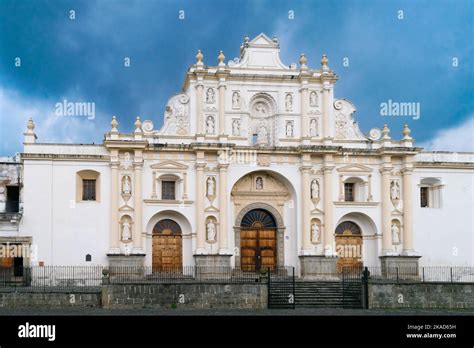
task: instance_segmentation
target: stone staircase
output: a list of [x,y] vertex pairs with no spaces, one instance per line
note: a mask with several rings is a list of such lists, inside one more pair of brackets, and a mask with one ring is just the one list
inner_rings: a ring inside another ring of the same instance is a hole
[[342,281],[295,281],[293,294],[293,283],[290,281],[272,281],[269,290],[268,304],[269,308],[299,308],[303,307],[324,308],[362,308],[361,299],[361,281],[348,281],[343,283]]

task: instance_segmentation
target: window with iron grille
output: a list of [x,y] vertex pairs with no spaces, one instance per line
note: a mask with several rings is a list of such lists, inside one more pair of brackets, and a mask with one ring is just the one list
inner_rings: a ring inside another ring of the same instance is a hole
[[94,179],[83,179],[82,182],[83,187],[82,194],[82,200],[85,201],[95,201],[96,199],[96,180]]
[[350,201],[350,202],[354,201],[354,183],[345,183],[344,186],[344,195],[345,201]]
[[162,199],[165,200],[175,200],[175,181],[162,181]]
[[420,202],[421,207],[429,207],[429,188],[427,187],[421,187],[420,190]]

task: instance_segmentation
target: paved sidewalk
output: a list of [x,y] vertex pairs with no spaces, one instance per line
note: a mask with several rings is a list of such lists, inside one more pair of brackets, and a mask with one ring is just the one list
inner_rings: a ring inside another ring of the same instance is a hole
[[47,308],[18,307],[16,308],[0,308],[0,316],[43,315],[50,315],[54,316],[61,315],[69,316],[86,315],[114,315],[121,316],[126,315],[149,316],[212,316],[216,315],[221,316],[338,316],[353,315],[357,316],[376,315],[390,316],[437,315],[461,315],[474,316],[474,309],[465,310],[435,309],[374,309],[370,310],[356,309],[320,308],[299,308],[294,310],[282,309],[245,310],[229,309],[154,309],[148,308],[126,309],[108,309],[89,307],[74,307],[53,309]]

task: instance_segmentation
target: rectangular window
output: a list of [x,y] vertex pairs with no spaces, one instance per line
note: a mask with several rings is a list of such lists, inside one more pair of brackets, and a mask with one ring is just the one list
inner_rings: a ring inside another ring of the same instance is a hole
[[5,208],[7,213],[15,213],[19,211],[19,186],[6,186],[6,197]]
[[83,186],[82,199],[84,201],[95,201],[96,199],[96,180],[94,179],[83,179],[82,182]]
[[429,207],[429,188],[427,187],[421,187],[420,190],[420,197],[421,207]]
[[175,181],[162,181],[162,199],[165,200],[175,200]]
[[252,144],[255,145],[256,145],[258,140],[258,136],[257,134],[253,134],[252,137]]
[[344,186],[344,193],[345,201],[353,202],[354,200],[354,183],[345,183]]

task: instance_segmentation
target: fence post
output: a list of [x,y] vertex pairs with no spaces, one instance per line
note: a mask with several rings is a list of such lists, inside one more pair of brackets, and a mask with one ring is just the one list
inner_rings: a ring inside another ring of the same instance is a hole
[[424,267],[422,267],[422,282],[425,282],[425,278]]
[[453,268],[451,267],[450,269],[451,283],[453,283]]
[[399,282],[399,267],[397,267],[396,270],[396,279],[398,285]]
[[295,267],[292,267],[292,271],[293,273],[292,278],[293,294],[293,309],[295,309],[296,305],[296,301],[295,284]]

